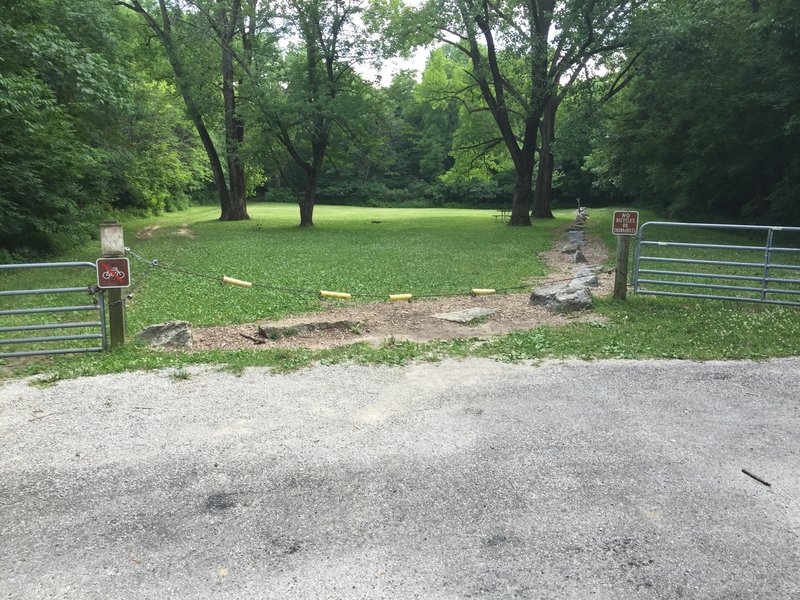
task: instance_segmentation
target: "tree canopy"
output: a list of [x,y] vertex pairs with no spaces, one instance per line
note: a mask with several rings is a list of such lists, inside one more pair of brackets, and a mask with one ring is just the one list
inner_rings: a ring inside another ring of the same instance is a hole
[[[221,220],[247,219],[247,201],[296,201],[301,225],[311,225],[316,202],[378,205],[511,207],[513,226],[551,216],[551,207],[576,202],[651,205],[676,217],[788,224],[800,223],[800,6],[792,0],[536,0],[432,0],[407,6],[400,0],[120,0],[17,0],[0,4],[0,261],[38,256],[68,248],[94,234],[97,222],[112,211],[156,213],[210,200],[219,204]],[[373,81],[368,74],[382,62],[425,45],[430,49],[425,66]]]

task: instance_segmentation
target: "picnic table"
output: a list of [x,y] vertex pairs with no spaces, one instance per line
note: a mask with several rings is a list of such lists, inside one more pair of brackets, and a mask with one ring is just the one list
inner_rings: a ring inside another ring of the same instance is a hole
[[510,218],[510,210],[506,209],[501,209],[499,214],[494,214],[495,221],[504,221]]

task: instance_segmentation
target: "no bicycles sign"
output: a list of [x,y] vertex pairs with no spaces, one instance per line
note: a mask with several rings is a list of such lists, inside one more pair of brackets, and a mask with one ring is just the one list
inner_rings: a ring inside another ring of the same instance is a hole
[[639,213],[636,211],[615,211],[613,214],[613,221],[612,232],[614,235],[633,236],[637,235],[638,227]]
[[130,267],[128,258],[101,258],[96,260],[97,278],[98,287],[103,289],[120,288],[125,288],[130,286]]

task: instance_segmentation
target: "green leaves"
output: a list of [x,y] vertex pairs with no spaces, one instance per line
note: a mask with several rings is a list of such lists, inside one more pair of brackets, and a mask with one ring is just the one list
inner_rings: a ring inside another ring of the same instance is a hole
[[112,207],[156,212],[188,204],[187,192],[205,180],[206,172],[198,162],[196,139],[186,134],[189,127],[172,86],[154,81],[148,73],[157,71],[149,60],[152,56],[129,14],[102,0],[27,0],[0,6],[0,210],[0,247],[19,258],[38,256],[70,247],[96,234],[97,223]]
[[798,108],[800,101],[800,63],[796,52],[800,5],[793,2],[762,3],[760,12],[753,14],[749,3],[675,2],[661,4],[639,24],[643,52],[637,66],[638,75],[626,92],[617,96],[605,113],[606,125],[595,137],[595,150],[591,159],[594,170],[617,192],[666,208],[674,217],[715,220],[722,219],[787,224],[800,222],[800,204],[795,200],[800,190]]

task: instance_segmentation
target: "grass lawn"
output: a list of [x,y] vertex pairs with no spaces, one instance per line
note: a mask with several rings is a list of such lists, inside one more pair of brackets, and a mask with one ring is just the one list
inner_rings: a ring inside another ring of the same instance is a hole
[[[412,293],[416,296],[461,293],[477,287],[505,288],[521,285],[526,278],[547,273],[536,255],[551,244],[553,228],[569,219],[565,212],[557,222],[539,223],[533,231],[501,226],[491,216],[492,210],[386,209],[320,206],[315,210],[315,228],[298,229],[295,205],[255,204],[248,209],[252,218],[249,222],[221,223],[214,220],[216,210],[198,209],[154,221],[162,227],[148,240],[136,240],[131,234],[146,223],[130,223],[126,229],[129,246],[143,256],[186,269],[212,274],[216,280],[185,277],[159,269],[149,275],[139,301],[130,304],[130,326],[135,330],[144,325],[180,317],[198,326],[241,323],[321,310],[317,294],[320,289],[368,295],[363,301],[379,299],[393,293]],[[275,289],[244,289],[218,285],[223,274],[267,286],[310,290],[305,293]],[[195,238],[178,238],[175,233],[181,223],[188,223]],[[137,264],[139,276],[148,267]]]
[[[538,222],[533,229],[508,228],[492,219],[493,211],[440,209],[389,209],[319,206],[315,211],[315,228],[298,229],[296,205],[254,204],[249,207],[251,221],[226,223],[217,222],[217,208],[194,208],[187,211],[125,223],[125,243],[139,255],[182,270],[205,274],[210,278],[197,278],[164,268],[153,268],[131,257],[134,299],[128,303],[128,329],[133,333],[150,324],[180,319],[202,326],[252,322],[292,314],[314,312],[323,308],[316,294],[322,289],[373,296],[355,299],[365,301],[387,297],[391,293],[412,293],[416,296],[466,293],[472,288],[503,288],[519,286],[528,278],[547,273],[537,254],[550,246],[554,229],[567,223],[570,216],[565,210],[556,221]],[[2,288],[47,287],[59,282],[51,273],[29,271],[0,278]],[[245,289],[220,285],[223,275],[277,288],[309,289],[309,293],[265,288]],[[74,252],[70,259],[95,261],[99,248],[98,242]],[[146,227],[158,226],[147,239],[137,239],[136,234]],[[60,280],[67,285],[69,274],[62,274]]]
[[[494,221],[494,211],[439,209],[388,209],[317,206],[314,229],[297,229],[297,209],[295,205],[257,204],[249,206],[250,222],[219,223],[217,208],[201,208],[125,223],[126,244],[140,255],[164,265],[209,276],[199,278],[132,260],[132,275],[135,294],[128,306],[128,330],[131,335],[147,324],[183,318],[198,326],[243,323],[320,310],[316,290],[325,289],[367,295],[351,301],[370,301],[396,292],[420,295],[466,294],[471,287],[513,288],[547,272],[536,254],[550,247],[574,214],[572,210],[558,212],[555,221],[536,222],[533,228],[510,228]],[[112,371],[214,362],[236,369],[256,364],[288,369],[315,361],[332,362],[344,361],[398,363],[410,359],[437,359],[444,356],[482,355],[508,360],[550,357],[599,357],[716,359],[721,358],[759,358],[800,354],[800,310],[712,301],[635,296],[625,302],[597,299],[595,310],[609,318],[609,323],[549,327],[503,336],[479,345],[472,340],[427,343],[391,343],[377,349],[363,344],[328,351],[281,350],[187,353],[162,353],[131,344],[115,352],[47,360],[12,369],[13,374],[46,373],[50,379]],[[30,272],[0,274],[0,289],[74,285],[74,275]],[[590,210],[590,226],[611,245],[610,225],[612,209]],[[99,244],[94,242],[62,260],[95,260]],[[220,285],[222,274],[266,286],[249,289]],[[137,239],[137,232],[157,226],[149,237]],[[642,220],[654,220],[657,216],[643,211]],[[298,288],[309,292],[289,291],[277,288]],[[16,304],[4,297],[4,306]]]

